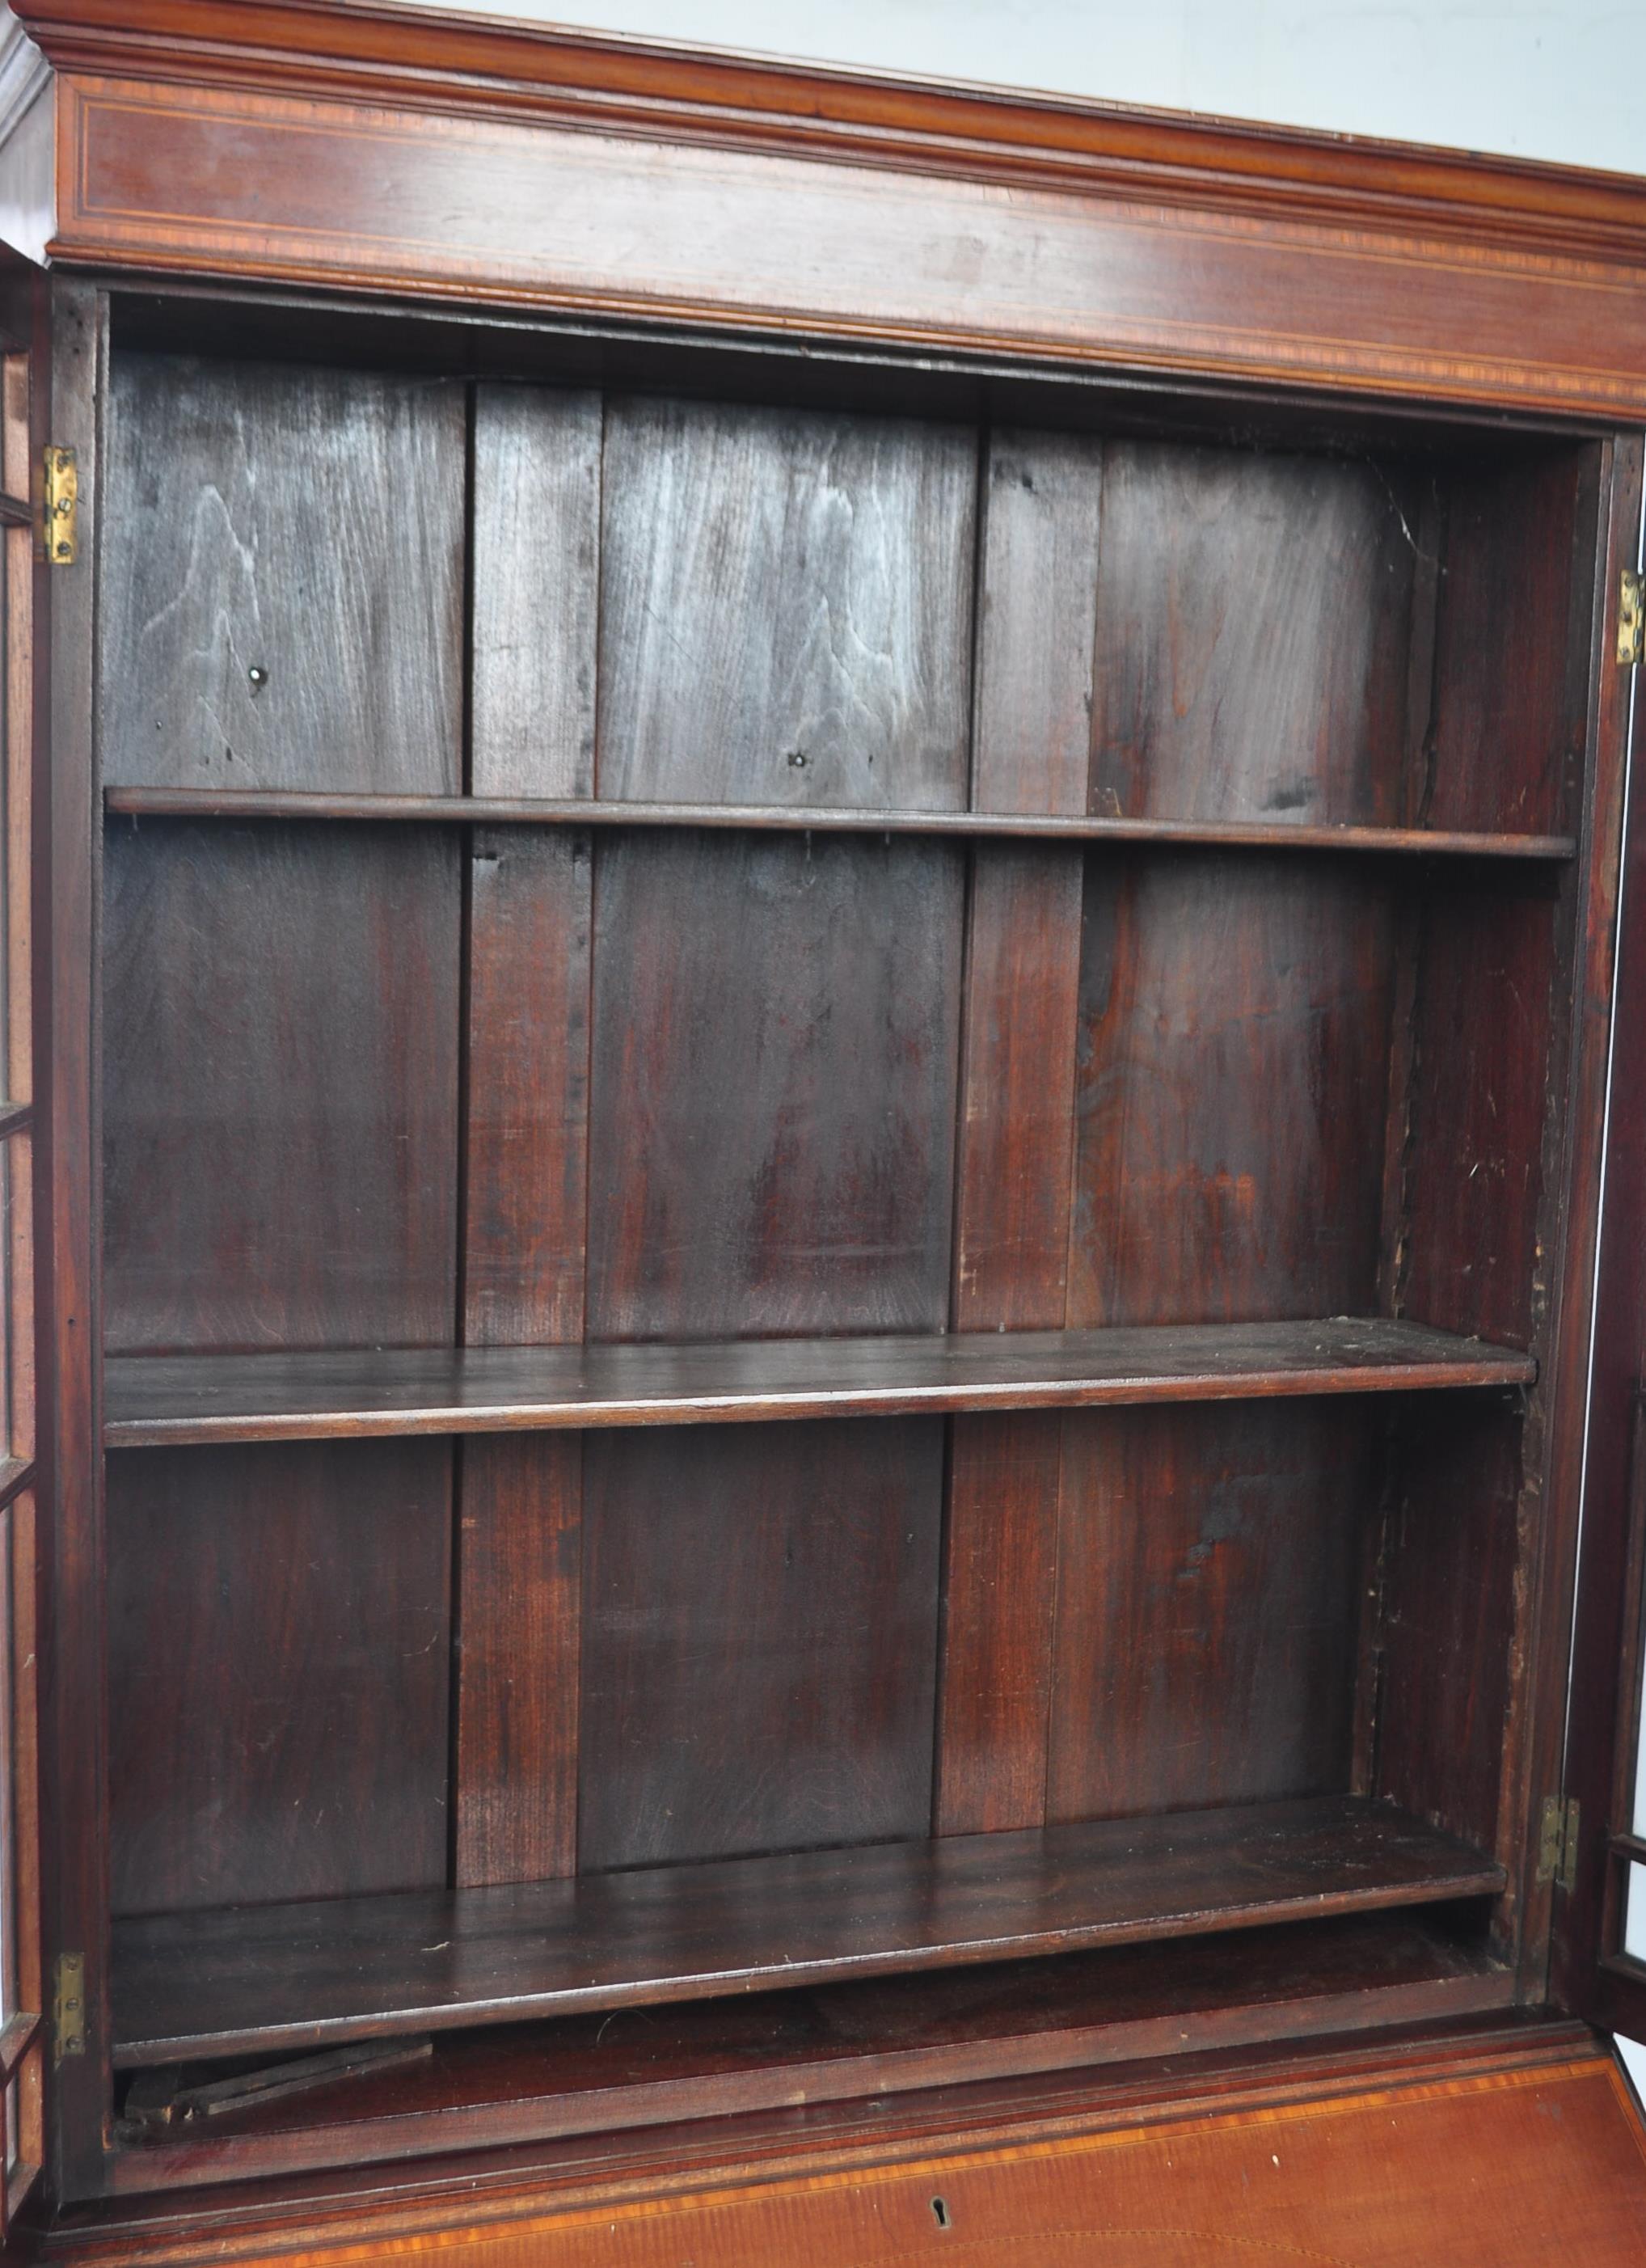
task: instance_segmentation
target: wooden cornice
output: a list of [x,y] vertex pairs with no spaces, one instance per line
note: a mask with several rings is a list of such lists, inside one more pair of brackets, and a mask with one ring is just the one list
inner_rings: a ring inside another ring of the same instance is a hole
[[1021,179],[1205,198],[1336,219],[1368,211],[1487,238],[1538,240],[1577,254],[1608,253],[1646,264],[1646,180],[1474,153],[1068,98],[893,77],[886,73],[683,48],[652,40],[357,0],[16,0],[12,11],[60,71],[304,94],[473,114],[529,114],[569,122],[999,179]]
[[645,40],[342,0],[17,0],[13,11],[56,74],[50,256],[79,266],[227,276],[791,332],[1591,416],[1646,415],[1646,180],[1532,163],[670,47]]

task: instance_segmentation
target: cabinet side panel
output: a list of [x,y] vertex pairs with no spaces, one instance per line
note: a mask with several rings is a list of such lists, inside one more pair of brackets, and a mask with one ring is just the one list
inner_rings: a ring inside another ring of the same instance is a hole
[[457,837],[437,829],[337,828],[307,825],[112,821],[106,855],[105,1342],[113,1352],[448,1344],[455,1309],[459,891]]
[[1501,1771],[1509,1718],[1519,1540],[1517,1505],[1523,1478],[1520,1418],[1494,1399],[1443,1411],[1412,1409],[1398,1432],[1382,1601],[1377,1793],[1491,1850],[1495,1843]]
[[1391,908],[1378,880],[1325,861],[1183,854],[1123,859],[1096,853],[1087,861],[1068,1321],[1071,1326],[1246,1321],[1366,1312],[1375,1294],[1391,1011]]
[[1575,606],[1587,611],[1593,579],[1593,452],[1562,451],[1519,464],[1490,463],[1456,474],[1448,481],[1444,569],[1439,588],[1434,706],[1422,823],[1445,828],[1557,832],[1572,826],[1585,762],[1587,636],[1566,636]]
[[616,399],[607,405],[600,594],[599,792],[606,797],[783,805],[964,808],[967,799],[969,686],[977,453],[974,435],[961,428],[861,416]]
[[110,784],[440,793],[460,790],[465,446],[463,391],[452,383],[122,354],[113,361],[109,521],[100,660],[103,777]]
[[602,843],[597,869],[592,1071],[588,1328],[591,1337],[703,1337],[944,1328],[948,1315],[965,853],[918,841],[657,835]]
[[1561,903],[1553,880],[1455,876],[1423,901],[1414,1013],[1413,1062],[1405,1179],[1406,1248],[1395,1285],[1401,1312],[1426,1324],[1523,1346],[1530,1344],[1547,1299],[1538,1245],[1539,1205],[1543,1191],[1543,1134],[1554,1036]]
[[930,1820],[943,1450],[940,1420],[874,1419],[817,1425],[768,1425],[595,1433],[587,1438],[579,1863],[584,1871],[714,1856],[925,1836]]
[[445,1881],[451,1453],[445,1441],[411,1441],[132,1451],[109,1459],[110,1764],[114,1904],[117,1914],[437,1886]]
[[1348,1786],[1355,1675],[1356,1586],[1370,1461],[1367,1413],[1350,1403],[1193,1407],[1070,1415],[1063,1420],[1062,1515],[1047,1816],[1058,1821],[1301,1796]]
[[1372,463],[1147,443],[1113,443],[1106,453],[1094,669],[1090,808],[1095,814],[1305,822],[1399,823],[1404,746],[1404,704],[1414,555],[1391,478]]

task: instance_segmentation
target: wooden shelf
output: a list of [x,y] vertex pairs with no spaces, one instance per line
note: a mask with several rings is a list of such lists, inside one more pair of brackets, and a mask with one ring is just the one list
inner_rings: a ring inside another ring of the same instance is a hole
[[474,2144],[521,2144],[660,2124],[702,2111],[706,2091],[716,2116],[944,2086],[1069,2072],[1088,2089],[1093,2069],[1376,2027],[1463,2019],[1513,2007],[1516,1974],[1479,1931],[1455,1926],[1460,1910],[1444,1906],[1347,1916],[1027,1961],[861,1978],[826,1985],[441,2033],[425,2057],[352,2073],[328,2087],[264,2101],[178,2132],[171,2147],[174,2177],[196,2186],[234,2174],[310,2170],[356,2157],[412,2157]]
[[462,1892],[429,1892],[136,1918],[115,1924],[114,1957],[114,2062],[123,2066],[300,2048],[353,2039],[725,1995],[866,1975],[948,1967],[1495,1894],[1504,1872],[1478,1850],[1398,1810],[1352,1797],[1331,1797],[1152,1818],[663,1867]]
[[111,1358],[107,1364],[104,1440],[111,1447],[763,1420],[1527,1385],[1537,1376],[1529,1354],[1388,1319],[1317,1321],[1049,1332],[509,1348]]
[[1575,837],[1370,826],[1011,814],[579,799],[551,799],[271,791],[115,787],[105,791],[108,813],[149,816],[520,824],[863,834],[1019,837],[1050,840],[1134,842],[1219,847],[1565,861],[1576,856]]

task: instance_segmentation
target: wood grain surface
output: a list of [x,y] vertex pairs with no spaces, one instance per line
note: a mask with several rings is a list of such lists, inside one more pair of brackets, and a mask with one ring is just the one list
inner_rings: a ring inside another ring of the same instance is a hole
[[454,793],[462,786],[464,410],[460,388],[413,379],[121,355],[112,364],[108,480],[121,505],[110,518],[100,672],[109,693],[101,760],[106,782],[160,786]]
[[114,1358],[109,1361],[106,1438],[111,1447],[192,1440],[268,1440],[371,1432],[467,1432],[549,1426],[590,1427],[1067,1406],[1091,1403],[1422,1391],[1528,1384],[1537,1366],[1525,1353],[1381,1318],[1231,1326],[1145,1327],[1072,1332],[1011,1332],[528,1348],[437,1349],[291,1355]]
[[930,1813],[944,1443],[937,1419],[592,1434],[586,1449],[578,1859],[583,1872],[830,1845],[882,1843],[926,1833]]
[[110,1760],[114,1910],[127,1913],[438,1886],[445,1881],[451,1448],[430,1441],[195,1449],[112,1461],[109,1477]]
[[582,1876],[574,1881],[127,1920],[117,1933],[115,1990],[117,2059],[127,2065],[314,2044],[320,2042],[798,1984],[827,1977],[957,1964],[1452,1899],[1495,1890],[1502,1870],[1477,1852],[1394,1808],[1334,1799],[1006,1835],[983,1835]]
[[947,1321],[964,881],[962,853],[946,846],[672,836],[657,842],[623,836],[604,851],[597,891],[591,1084],[588,1329],[591,1338],[665,1338],[938,1329]]
[[607,409],[600,576],[600,794],[612,799],[962,808],[967,801],[967,719],[976,448],[970,432],[926,423],[619,399]]
[[430,829],[343,836],[319,826],[226,831],[182,824],[114,822],[105,859],[104,1334],[112,1350],[438,1344],[450,1340],[455,1300],[459,884],[457,839]]

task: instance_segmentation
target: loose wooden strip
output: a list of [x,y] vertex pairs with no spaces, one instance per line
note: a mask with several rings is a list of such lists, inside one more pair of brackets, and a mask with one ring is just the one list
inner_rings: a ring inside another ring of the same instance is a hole
[[383,1350],[339,1354],[116,1358],[107,1364],[105,1440],[111,1447],[173,1442],[708,1422],[927,1411],[1075,1407],[1105,1403],[1421,1390],[1531,1383],[1537,1365],[1524,1352],[1385,1318],[1217,1326],[1145,1327],[1089,1332],[931,1335],[528,1348]]
[[582,1510],[582,1443],[571,1433],[540,1440],[515,1435],[467,1442],[461,1458],[455,1864],[459,1888],[551,1878],[571,1874],[576,1868]]
[[114,1961],[115,2062],[124,2066],[305,2048],[342,2040],[726,1994],[856,1976],[981,1962],[1493,1894],[1503,1886],[1503,1868],[1474,1849],[1405,1813],[1348,1797],[1292,1803],[665,1867],[483,1890],[315,1902],[204,1914],[147,1916],[116,1925]]
[[725,830],[995,836],[1053,840],[1127,841],[1298,850],[1561,861],[1576,857],[1576,839],[1569,835],[1445,831],[1435,828],[1047,814],[899,808],[774,806],[721,802],[603,801],[509,797],[409,796],[110,788],[104,797],[108,812],[129,815],[455,821],[459,823],[714,828]]

